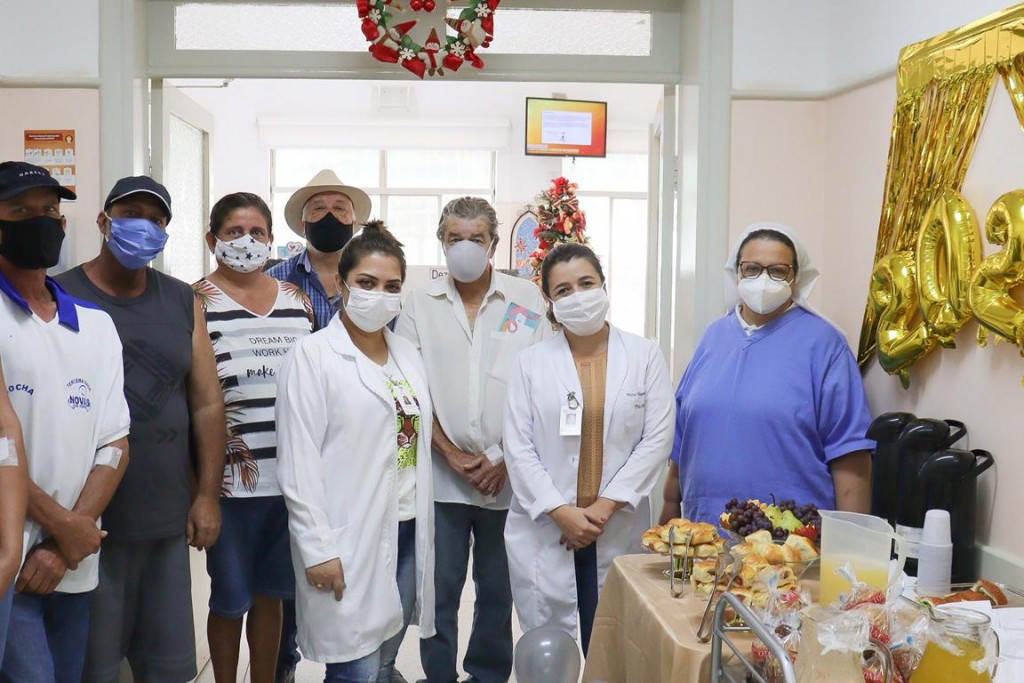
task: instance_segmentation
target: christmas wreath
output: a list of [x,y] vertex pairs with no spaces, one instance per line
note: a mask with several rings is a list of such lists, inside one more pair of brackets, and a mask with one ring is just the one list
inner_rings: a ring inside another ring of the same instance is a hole
[[534,233],[540,243],[530,256],[530,264],[533,269],[535,278],[539,276],[542,264],[551,250],[564,243],[575,243],[586,244],[589,239],[585,236],[586,224],[586,216],[584,211],[579,208],[579,201],[576,195],[579,186],[563,177],[557,177],[551,181],[550,186],[536,197],[539,224]]
[[370,44],[369,51],[379,61],[399,64],[422,79],[425,74],[443,76],[445,68],[456,72],[466,61],[479,70],[485,65],[475,51],[489,46],[494,36],[494,13],[501,0],[470,0],[469,5],[455,18],[445,18],[443,23],[454,31],[454,36],[445,29],[443,41],[436,28],[431,28],[429,35],[421,45],[408,34],[418,22],[414,19],[402,21],[408,14],[402,2],[407,2],[409,11],[430,14],[435,11],[446,12],[447,0],[357,0],[358,15],[362,20],[362,32]]

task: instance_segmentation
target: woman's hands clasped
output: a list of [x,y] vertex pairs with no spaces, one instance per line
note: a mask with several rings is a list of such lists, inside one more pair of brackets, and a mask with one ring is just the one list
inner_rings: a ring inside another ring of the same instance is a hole
[[336,558],[326,562],[310,567],[305,570],[307,582],[319,592],[333,592],[335,599],[341,601],[346,587],[344,570],[340,559]]

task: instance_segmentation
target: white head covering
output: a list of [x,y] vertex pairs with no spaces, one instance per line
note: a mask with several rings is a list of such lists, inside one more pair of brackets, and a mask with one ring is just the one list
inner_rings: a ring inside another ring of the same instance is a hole
[[828,322],[838,329],[838,327],[815,309],[809,302],[809,298],[820,277],[820,273],[800,239],[798,233],[792,228],[783,224],[760,222],[747,226],[731,247],[728,258],[724,266],[725,282],[725,298],[729,310],[733,309],[740,301],[737,287],[738,277],[736,266],[741,246],[749,234],[761,230],[771,230],[783,234],[791,240],[795,249],[797,274],[792,286],[792,299],[795,304]]

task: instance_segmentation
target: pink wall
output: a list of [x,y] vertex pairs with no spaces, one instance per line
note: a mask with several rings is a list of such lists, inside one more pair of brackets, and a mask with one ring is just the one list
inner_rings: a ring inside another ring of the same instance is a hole
[[[894,77],[821,102],[736,101],[733,108],[732,191],[730,226],[732,234],[754,218],[772,218],[788,222],[803,232],[824,273],[815,301],[822,311],[844,329],[852,346],[857,345],[877,233],[895,94]],[[957,350],[936,350],[911,370],[912,387],[905,391],[873,361],[864,376],[873,414],[906,409],[922,416],[963,419],[970,431],[970,447],[989,449],[997,459],[997,469],[982,476],[980,538],[990,556],[1024,569],[1024,537],[1019,528],[1019,491],[1024,483],[1024,459],[1019,456],[1021,440],[1015,418],[1024,402],[1024,360],[1010,343],[979,348],[973,339],[978,325],[972,321],[960,333]],[[992,201],[1003,192],[1024,186],[1024,138],[1002,86],[998,87],[963,190],[982,222]]]
[[94,256],[99,247],[100,237],[95,222],[97,214],[102,207],[100,181],[99,90],[69,89],[0,88],[0,110],[2,117],[0,128],[0,160],[24,160],[24,129],[72,129],[76,130],[77,191],[78,201],[62,203],[62,210],[67,218],[68,264],[73,265]]

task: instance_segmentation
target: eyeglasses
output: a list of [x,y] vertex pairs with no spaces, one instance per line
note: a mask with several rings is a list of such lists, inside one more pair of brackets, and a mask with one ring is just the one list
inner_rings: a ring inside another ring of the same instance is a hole
[[741,279],[753,279],[758,277],[765,271],[767,271],[769,278],[776,281],[788,281],[793,270],[793,266],[786,264],[775,264],[767,266],[755,262],[743,261],[738,264],[738,271]]

